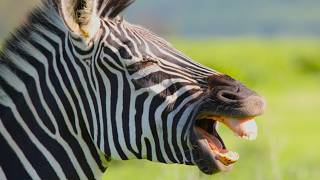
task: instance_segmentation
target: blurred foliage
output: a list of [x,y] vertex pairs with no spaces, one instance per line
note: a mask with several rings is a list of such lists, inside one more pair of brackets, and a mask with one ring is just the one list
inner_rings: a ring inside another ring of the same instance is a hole
[[230,39],[194,40],[176,40],[176,45],[186,53],[201,63],[221,72],[226,73],[244,82],[250,86],[265,86],[280,90],[286,87],[290,88],[300,81],[306,83],[315,79],[319,79],[319,73],[317,74],[320,62],[320,42],[316,39],[279,39],[240,38],[236,39]]
[[208,176],[201,174],[196,167],[180,165],[167,165],[138,160],[123,162],[113,162],[106,173],[104,179],[131,180],[153,179],[166,180],[244,180],[252,179],[259,180],[280,180],[284,179],[293,180],[317,180],[320,176],[320,145],[319,141],[320,113],[320,76],[319,71],[320,41],[316,39],[270,39],[248,38],[240,38],[236,39],[216,39],[198,40],[174,39],[175,46],[197,61],[214,69],[228,74],[241,81],[264,96],[268,102],[267,114],[257,118],[259,129],[259,138],[255,141],[247,141],[236,138],[231,131],[223,126],[220,126],[220,133],[229,149],[240,153],[240,159],[231,172]]
[[315,56],[310,55],[308,56],[301,56],[296,59],[296,65],[299,70],[304,73],[313,74],[319,74],[320,72],[320,57],[319,55]]
[[[233,35],[249,35],[253,34],[266,35],[319,35],[320,31],[320,10],[319,12],[320,0],[243,0],[239,1],[229,0],[203,0],[195,2],[194,0],[175,1],[169,0],[163,0],[159,1],[153,0],[137,0],[133,7],[128,9],[134,15],[129,18],[136,22],[144,24],[153,27],[162,27],[162,25],[170,25],[169,33],[175,30],[177,34],[190,35],[223,35],[228,36]],[[163,13],[164,8],[166,13]]]

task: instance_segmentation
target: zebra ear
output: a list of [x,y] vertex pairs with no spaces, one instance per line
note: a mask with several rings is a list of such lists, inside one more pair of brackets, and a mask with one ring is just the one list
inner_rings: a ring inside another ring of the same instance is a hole
[[96,8],[97,0],[59,0],[58,7],[60,14],[69,30],[79,36],[87,40],[90,40],[97,32],[100,26],[100,21],[98,16],[96,12]]

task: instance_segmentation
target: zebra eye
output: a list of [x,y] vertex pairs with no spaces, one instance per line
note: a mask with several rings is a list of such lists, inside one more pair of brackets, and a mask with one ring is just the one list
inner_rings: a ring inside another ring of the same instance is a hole
[[84,62],[88,65],[92,64],[91,63],[91,59],[87,58],[88,59],[84,59]]
[[158,59],[154,57],[147,55],[143,57],[142,63],[154,63],[158,64]]
[[140,61],[135,63],[128,66],[127,67],[128,72],[130,73],[134,73],[149,66],[151,66],[155,64],[158,64],[159,63],[158,59],[150,56],[143,56],[143,59]]

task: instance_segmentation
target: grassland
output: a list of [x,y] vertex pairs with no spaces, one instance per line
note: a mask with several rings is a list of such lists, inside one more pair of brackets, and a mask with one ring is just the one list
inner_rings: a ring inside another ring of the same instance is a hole
[[257,140],[250,142],[238,139],[227,129],[222,127],[220,131],[229,149],[239,152],[241,157],[232,172],[209,176],[202,175],[197,168],[179,165],[167,165],[142,161],[113,162],[103,179],[120,180],[124,179],[137,180],[143,179],[174,180],[204,180],[208,179],[223,180],[279,180],[283,179],[298,180],[314,180],[320,178],[320,58],[320,39],[265,39],[245,38],[239,39],[185,40],[174,40],[175,46],[197,61],[212,68],[230,75],[240,80],[263,95],[268,100],[268,109],[264,116],[257,118],[259,129],[259,136]]

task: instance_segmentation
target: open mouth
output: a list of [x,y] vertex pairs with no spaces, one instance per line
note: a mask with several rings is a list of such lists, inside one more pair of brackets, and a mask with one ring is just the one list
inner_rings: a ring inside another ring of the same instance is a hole
[[256,139],[257,135],[257,127],[255,121],[253,117],[241,118],[235,118],[219,116],[208,112],[200,112],[196,117],[195,123],[193,127],[194,132],[196,137],[196,145],[197,149],[196,162],[198,166],[203,172],[207,174],[211,174],[216,173],[222,171],[227,171],[231,169],[233,164],[238,161],[239,157],[238,153],[228,150],[222,139],[217,131],[217,124],[220,123],[226,125],[230,129],[238,136],[244,139],[251,140]]
[[252,140],[256,139],[258,130],[254,118],[263,114],[266,107],[266,100],[253,91],[249,89],[239,82],[226,75],[215,74],[207,78],[208,86],[198,105],[194,111],[191,131],[190,134],[190,140],[192,148],[192,153],[193,161],[204,174],[213,174],[218,172],[231,170],[234,163],[238,161],[239,157],[237,153],[227,149],[227,148],[217,131],[217,124],[220,123],[226,126],[238,136],[245,139]]

